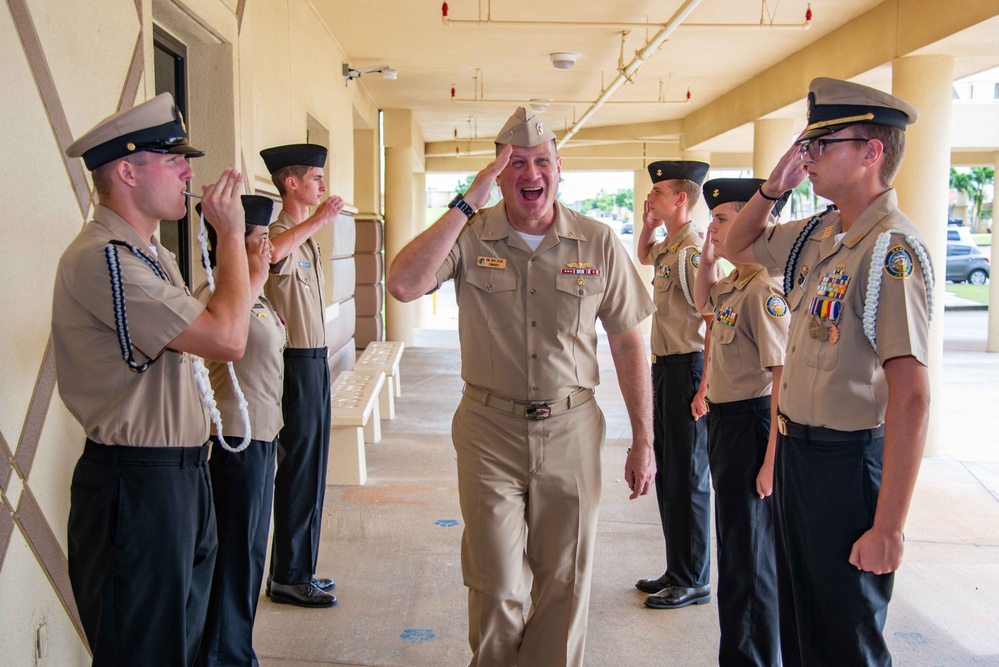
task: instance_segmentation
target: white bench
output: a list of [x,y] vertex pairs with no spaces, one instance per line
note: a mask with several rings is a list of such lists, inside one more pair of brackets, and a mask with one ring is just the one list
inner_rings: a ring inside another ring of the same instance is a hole
[[356,362],[353,371],[364,373],[384,373],[387,380],[379,398],[382,418],[393,419],[395,415],[394,398],[401,395],[400,372],[400,364],[404,346],[403,342],[375,341],[368,344]]
[[331,386],[331,440],[327,471],[327,484],[362,485],[366,482],[365,442],[376,443],[381,440],[379,403],[377,399],[385,384],[385,374],[346,372],[340,373]]

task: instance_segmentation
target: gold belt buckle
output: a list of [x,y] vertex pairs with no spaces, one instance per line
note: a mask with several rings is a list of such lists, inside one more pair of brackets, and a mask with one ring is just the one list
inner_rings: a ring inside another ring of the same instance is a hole
[[550,417],[551,413],[551,407],[546,403],[535,403],[537,404],[532,404],[525,409],[524,417],[528,420],[537,421],[544,420]]
[[778,430],[781,435],[786,436],[788,435],[788,430],[787,425],[788,419],[782,414],[778,414],[777,418],[778,424]]

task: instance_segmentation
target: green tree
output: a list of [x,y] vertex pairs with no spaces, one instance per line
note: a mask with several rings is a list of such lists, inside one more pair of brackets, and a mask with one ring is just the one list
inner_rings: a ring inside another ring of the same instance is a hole
[[981,216],[986,187],[994,182],[994,167],[973,167],[968,172],[958,171],[952,167],[950,171],[950,187],[967,195],[971,205],[970,226],[978,232],[982,232],[983,223]]
[[475,174],[470,174],[465,176],[462,180],[458,181],[455,187],[455,194],[462,194],[466,192],[471,185],[474,179]]
[[984,202],[985,188],[994,182],[994,168],[990,167],[975,167],[971,169],[970,180],[974,190],[972,194],[972,200],[974,208],[974,219],[977,232],[981,233],[986,231],[984,223],[981,219],[982,207]]

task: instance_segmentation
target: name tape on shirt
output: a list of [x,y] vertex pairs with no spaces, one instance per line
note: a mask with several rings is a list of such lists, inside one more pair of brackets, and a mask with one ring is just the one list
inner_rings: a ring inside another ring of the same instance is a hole
[[478,256],[476,264],[480,267],[498,269],[506,269],[506,259],[494,257]]

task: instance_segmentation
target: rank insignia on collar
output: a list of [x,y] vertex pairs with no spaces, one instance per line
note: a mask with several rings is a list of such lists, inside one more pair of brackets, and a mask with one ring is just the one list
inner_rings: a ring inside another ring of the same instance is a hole
[[903,280],[909,278],[913,271],[913,260],[911,255],[906,247],[899,245],[888,250],[884,260],[884,269],[887,274],[895,279]]
[[766,302],[766,310],[767,314],[774,318],[781,318],[786,316],[788,312],[786,301],[781,297],[777,295],[771,295]]
[[828,238],[832,233],[833,227],[831,224],[824,229],[820,240],[824,240]]

